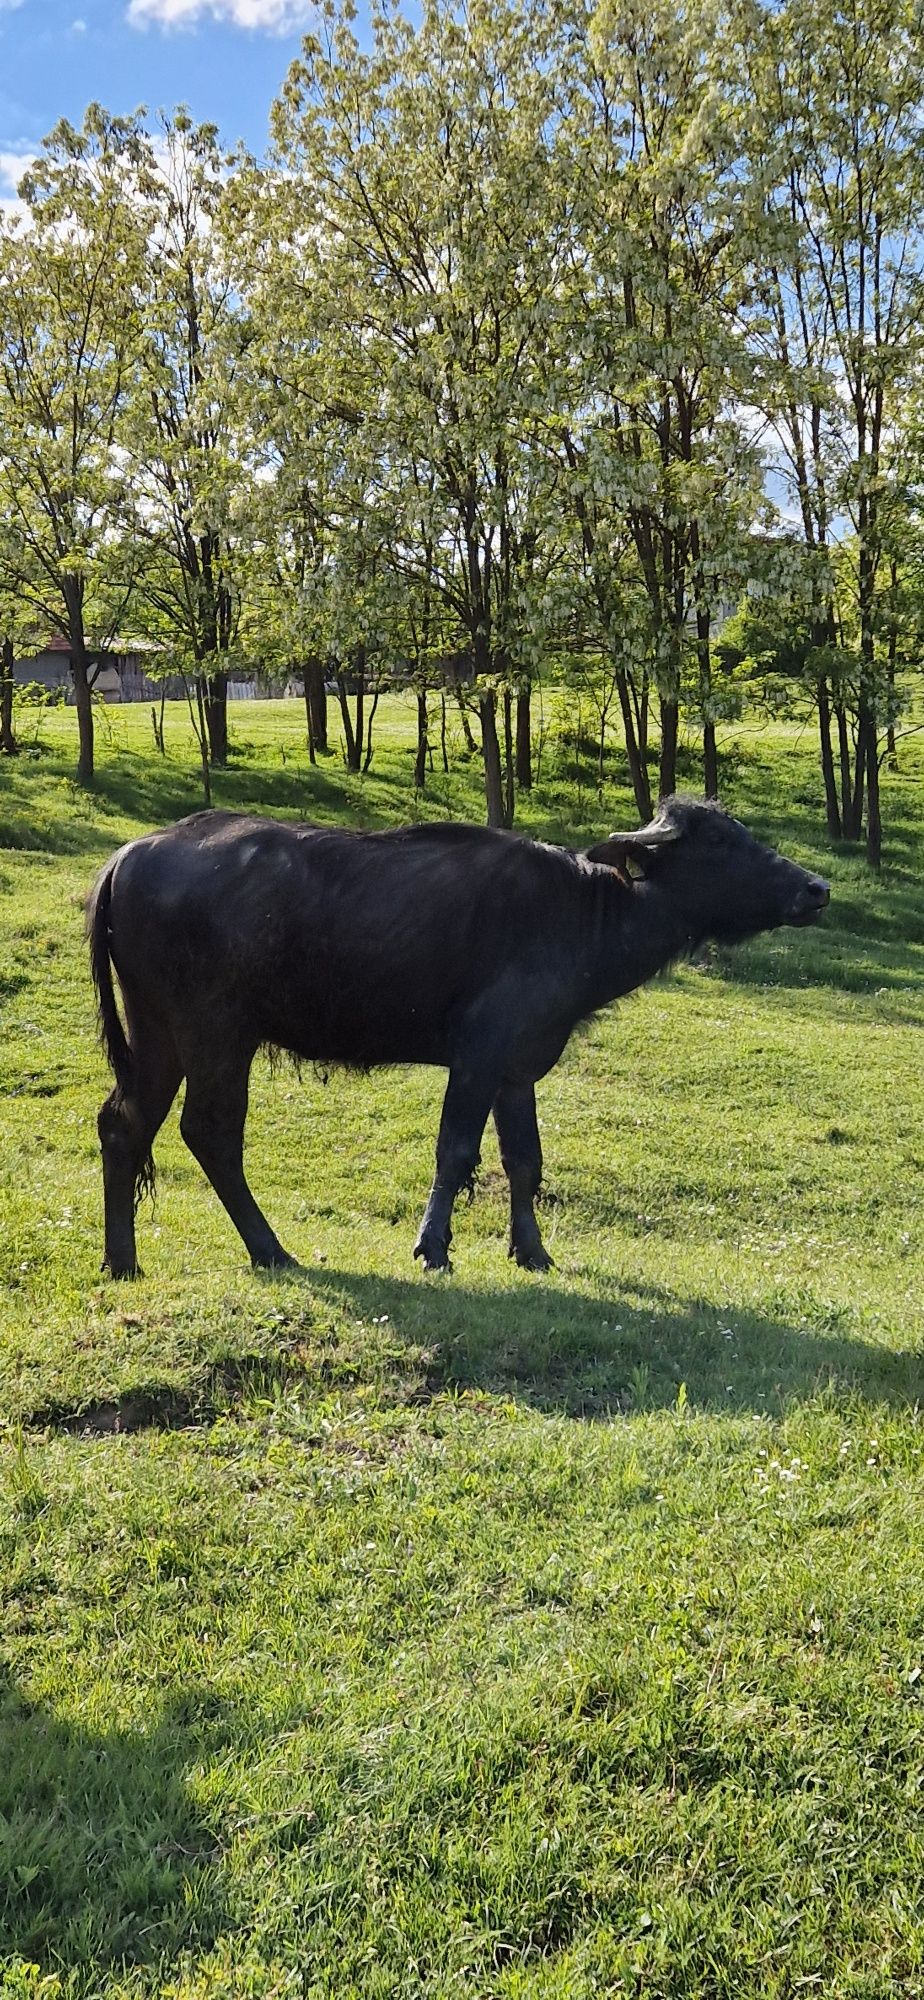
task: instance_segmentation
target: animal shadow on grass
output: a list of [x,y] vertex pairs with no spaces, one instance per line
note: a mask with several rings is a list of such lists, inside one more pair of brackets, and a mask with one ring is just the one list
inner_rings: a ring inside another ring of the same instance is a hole
[[371,1383],[386,1401],[421,1405],[441,1396],[475,1391],[510,1398],[542,1412],[592,1420],[678,1406],[678,1399],[701,1411],[775,1413],[823,1394],[898,1410],[924,1403],[924,1347],[890,1348],[864,1337],[847,1312],[810,1306],[799,1322],[728,1304],[677,1295],[659,1285],[636,1282],[630,1289],[592,1297],[542,1280],[494,1291],[468,1287],[456,1277],[429,1282],[375,1276],[326,1266],[270,1279],[275,1311],[254,1352],[208,1358],[189,1388],[152,1380],[107,1400],[44,1404],[22,1419],[30,1430],[67,1432],[87,1442],[141,1430],[209,1427],[222,1414],[259,1402],[350,1393]]
[[49,1970],[93,1969],[149,1962],[213,1942],[225,1922],[216,1836],[190,1803],[185,1771],[207,1752],[216,1734],[224,1741],[225,1730],[213,1700],[204,1694],[198,1717],[192,1698],[164,1713],[149,1730],[94,1731],[56,1717],[44,1704],[28,1699],[5,1670],[0,1670],[0,1965],[14,1953]]
[[[312,1287],[337,1299],[352,1318],[388,1320],[392,1370],[405,1376],[410,1400],[472,1389],[504,1394],[543,1410],[587,1418],[604,1418],[633,1410],[675,1407],[682,1388],[691,1406],[712,1411],[743,1409],[771,1413],[826,1392],[899,1408],[924,1400],[924,1350],[892,1350],[867,1340],[839,1317],[792,1324],[744,1309],[677,1296],[658,1286],[635,1285],[632,1292],[592,1298],[542,1282],[493,1293],[468,1289],[456,1279],[428,1285],[326,1268],[312,1274]],[[412,1380],[412,1356],[422,1356],[416,1390]]]

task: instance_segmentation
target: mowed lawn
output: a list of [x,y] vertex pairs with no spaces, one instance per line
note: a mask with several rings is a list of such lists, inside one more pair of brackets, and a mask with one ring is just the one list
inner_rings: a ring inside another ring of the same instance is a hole
[[[543,1280],[507,1264],[505,1191],[490,1130],[474,1203],[458,1206],[451,1277],[424,1276],[410,1254],[429,1179],[443,1077],[419,1070],[350,1075],[256,1065],[247,1142],[251,1182],[304,1275],[259,1279],[170,1119],[157,1147],[159,1194],[138,1216],[143,1281],[119,1288],[103,1280],[96,1110],[107,1088],[83,946],[81,902],[97,866],[121,840],[199,804],[189,726],[172,708],[161,760],[144,709],[102,716],[96,795],[73,788],[74,717],[44,715],[21,757],[0,767],[0,1673],[0,1993],[21,2000],[353,2000],[483,2000],[924,1994],[924,1312],[920,1295],[924,1239],[924,755],[910,741],[886,790],[886,870],[876,883],[855,856],[827,854],[811,738],[740,728],[725,741],[723,795],[757,830],[831,876],[833,905],[817,932],[786,932],[678,970],[591,1025],[538,1090],[548,1186],[542,1228],[557,1268]],[[216,802],[368,825],[481,811],[478,767],[459,757],[414,807],[411,702],[380,709],[371,774],[350,780],[337,754],[311,770],[297,702],[235,706],[233,763],[216,782]],[[602,805],[549,729],[524,829],[580,843],[636,816],[615,782]]]

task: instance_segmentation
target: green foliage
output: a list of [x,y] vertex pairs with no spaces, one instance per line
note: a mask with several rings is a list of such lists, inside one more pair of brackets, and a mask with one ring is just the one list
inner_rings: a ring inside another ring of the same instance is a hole
[[0,486],[5,524],[0,557],[0,588],[32,626],[63,631],[82,655],[89,625],[99,646],[111,632],[104,609],[115,595],[123,604],[131,585],[132,554],[116,533],[120,484],[115,453],[137,329],[136,288],[145,242],[136,216],[123,196],[123,177],[142,144],[136,120],[117,120],[91,105],[80,133],[62,120],[22,184],[28,219],[12,218],[0,236],[2,307],[0,311]]
[[0,239],[5,305],[0,328],[0,477],[9,505],[0,551],[0,623],[30,613],[68,632],[85,736],[91,733],[85,646],[134,629],[156,638],[163,666],[197,681],[204,765],[226,759],[224,681],[235,670],[272,682],[323,668],[379,688],[391,678],[444,688],[449,670],[478,694],[490,813],[512,811],[512,776],[502,802],[496,699],[556,676],[595,711],[601,749],[614,722],[626,745],[637,812],[650,811],[652,735],[660,729],[660,784],[673,786],[678,712],[701,734],[706,789],[716,787],[715,726],[735,713],[748,687],[719,639],[729,606],[757,587],[793,638],[785,663],[759,673],[763,697],[816,703],[828,831],[880,850],[882,731],[894,729],[919,652],[921,21],[904,0],[856,13],[714,0],[696,10],[540,7],[427,0],[414,22],[377,7],[361,41],[350,1],[329,0],[288,74],[272,114],[274,153],[267,163],[224,150],[216,129],[177,109],[155,131],[91,105],[81,131],[60,123],[21,186],[26,220],[6,219]]
[[785,597],[781,594],[774,596],[745,596],[734,615],[724,623],[716,645],[717,661],[728,676],[745,677],[773,713],[791,714],[804,707],[806,694],[820,671],[829,671],[834,661],[818,647],[812,625],[810,606],[798,596]]
[[[586,57],[573,74],[565,135],[582,252],[575,260],[566,302],[579,379],[571,384],[567,457],[577,484],[575,497],[610,649],[626,657],[625,587],[611,567],[620,524],[626,525],[647,613],[644,651],[665,694],[678,695],[686,653],[694,653],[695,613],[709,618],[738,583],[746,557],[746,533],[759,503],[760,463],[731,412],[752,392],[753,359],[738,330],[756,238],[755,185],[741,174],[742,134],[730,78],[738,56],[723,8],[710,6],[693,16],[664,5],[648,10],[644,20],[603,3],[593,13]],[[697,679],[700,708],[709,706],[709,662],[703,654]]]
[[235,398],[236,373],[248,332],[235,293],[223,219],[226,175],[236,162],[223,154],[213,125],[196,126],[182,110],[164,122],[158,146],[146,145],[136,196],[148,233],[143,330],[121,439],[131,467],[130,508],[123,527],[142,551],[142,572],[136,601],[145,631],[161,644],[172,668],[191,673],[232,668],[241,599],[238,517],[245,505],[250,482]]
[[[547,413],[542,382],[556,318],[554,189],[546,131],[554,111],[554,69],[542,57],[546,31],[539,17],[531,25],[515,6],[470,9],[464,21],[440,1],[426,6],[417,31],[389,13],[374,14],[372,53],[364,53],[351,30],[349,11],[330,15],[292,69],[275,113],[276,144],[295,177],[278,192],[289,208],[291,243],[309,279],[293,296],[288,319],[301,315],[301,351],[314,359],[312,337],[332,333],[338,347],[339,410],[350,411],[333,510],[352,539],[346,575],[358,564],[366,583],[386,552],[399,575],[446,606],[475,679],[532,667],[541,635],[529,592],[544,503],[539,435]],[[327,584],[329,647],[341,655],[365,635]],[[302,224],[307,198],[316,201],[323,223],[306,244]]]

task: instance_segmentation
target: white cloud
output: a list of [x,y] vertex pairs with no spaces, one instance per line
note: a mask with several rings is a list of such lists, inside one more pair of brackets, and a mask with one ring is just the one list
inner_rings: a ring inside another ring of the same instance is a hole
[[19,151],[0,149],[0,211],[9,216],[26,213],[26,205],[19,200],[16,191],[19,182],[36,157],[35,149]]
[[131,24],[140,27],[155,23],[167,28],[192,26],[204,18],[242,28],[277,34],[291,33],[307,25],[316,13],[312,0],[130,0],[126,17]]
[[78,35],[83,34],[87,32],[87,24],[85,20],[81,18],[75,18],[71,24],[70,30],[71,34]]
[[0,149],[0,187],[14,191],[18,182],[37,156],[34,149],[6,150]]

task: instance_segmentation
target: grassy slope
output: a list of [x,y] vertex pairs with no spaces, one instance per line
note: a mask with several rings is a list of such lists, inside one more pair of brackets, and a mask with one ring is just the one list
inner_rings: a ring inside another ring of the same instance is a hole
[[[424,1278],[409,1255],[429,1176],[441,1078],[418,1071],[323,1079],[257,1069],[248,1136],[251,1179],[308,1277],[260,1281],[170,1122],[158,1145],[159,1203],[139,1219],[146,1279],[128,1291],[101,1282],[95,1113],[106,1086],[81,944],[81,898],[97,864],[120,839],[198,803],[181,714],[169,716],[167,762],[150,751],[148,717],[111,715],[95,800],[70,786],[72,717],[45,719],[41,753],[0,769],[0,1281],[0,1517],[3,1650],[0,1741],[0,1993],[20,1996],[479,1996],[901,1994],[924,1992],[920,1799],[924,1784],[920,1262],[924,1139],[920,764],[889,782],[889,870],[877,885],[852,858],[831,863],[835,902],[823,930],[779,936],[659,982],[581,1037],[539,1093],[550,1199],[542,1225],[558,1268],[546,1281],[510,1270],[496,1145],[489,1136],[477,1200],[458,1214],[453,1278]],[[296,704],[240,708],[221,802],[380,824],[409,815],[412,718],[389,704],[371,777],[351,783],[335,760],[309,771]],[[812,748],[781,733],[727,751],[726,799],[798,857],[822,861]],[[549,750],[527,824],[575,841],[604,827],[592,793],[558,781]],[[426,810],[480,813],[476,774],[459,764]],[[614,790],[608,823],[634,817]]]

